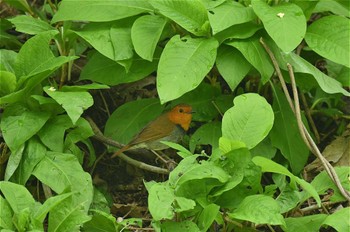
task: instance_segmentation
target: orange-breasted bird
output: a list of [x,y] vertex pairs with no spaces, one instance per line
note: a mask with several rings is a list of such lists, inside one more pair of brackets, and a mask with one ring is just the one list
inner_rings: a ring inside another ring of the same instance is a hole
[[169,111],[161,115],[157,118],[146,125],[129,143],[116,152],[111,156],[112,158],[117,156],[121,153],[128,150],[140,148],[146,148],[152,150],[163,150],[169,147],[159,141],[165,141],[178,142],[189,128],[192,119],[192,115],[193,111],[191,106],[186,104],[177,105]]

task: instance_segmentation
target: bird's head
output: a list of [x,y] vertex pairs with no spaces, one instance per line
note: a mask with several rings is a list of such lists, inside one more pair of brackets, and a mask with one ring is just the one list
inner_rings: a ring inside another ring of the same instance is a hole
[[186,131],[188,130],[192,119],[192,112],[193,114],[192,108],[190,105],[184,104],[180,104],[178,105],[177,105],[168,112],[168,116],[169,120],[175,124],[179,125]]

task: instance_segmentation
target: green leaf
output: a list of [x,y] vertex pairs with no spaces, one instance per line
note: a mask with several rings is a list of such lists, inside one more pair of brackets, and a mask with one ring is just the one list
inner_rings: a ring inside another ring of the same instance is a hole
[[127,83],[136,81],[141,79],[147,76],[156,70],[157,64],[158,61],[154,60],[153,62],[146,61],[142,59],[134,59],[129,71],[130,72],[126,72],[125,68],[116,62],[96,52],[92,56],[88,62],[82,70],[80,77],[81,80],[89,80],[109,85],[117,85],[123,83]]
[[218,215],[220,208],[218,205],[214,204],[210,204],[206,206],[205,206],[198,218],[198,226],[201,230],[202,231],[208,231],[209,227],[211,226],[215,219]]
[[323,221],[327,218],[327,214],[316,214],[314,215],[305,216],[299,217],[291,217],[285,218],[286,226],[286,232],[302,231],[315,232],[319,232]]
[[29,77],[48,71],[54,71],[64,63],[76,58],[78,57],[55,57],[52,52],[49,46],[49,43],[53,36],[59,32],[52,30],[45,32],[41,33],[29,39],[22,47],[17,56],[16,60],[15,69],[17,77],[26,76],[22,81],[27,79]]
[[10,5],[22,11],[26,12],[26,11],[30,13],[33,13],[30,6],[27,1],[28,0],[5,0],[5,2],[6,2]]
[[227,138],[232,140],[236,140],[244,142],[249,149],[254,147],[265,138],[273,126],[274,118],[273,112],[271,107],[264,98],[254,93],[249,93],[238,96],[234,100],[234,105],[232,108],[225,112],[222,122],[222,130],[223,136]]
[[275,122],[269,136],[273,145],[279,149],[284,157],[288,160],[291,167],[294,173],[299,173],[302,169],[306,163],[309,155],[309,151],[303,140],[300,135],[298,128],[296,119],[285,97],[279,88],[273,88],[274,96],[273,107],[275,114]]
[[216,50],[218,46],[218,42],[214,39],[206,39],[198,38],[194,39],[188,36],[181,38],[177,35],[172,37],[164,49],[159,62],[157,74],[157,88],[161,103],[164,103],[177,98],[197,87],[201,83],[205,76],[213,66],[216,56]]
[[32,172],[34,168],[41,160],[45,155],[47,149],[45,147],[36,137],[32,137],[28,142],[23,153],[22,154],[21,160],[13,176],[11,177],[11,181],[20,184],[25,185],[28,180],[32,174]]
[[0,190],[12,209],[15,214],[19,214],[24,209],[33,207],[35,203],[35,201],[33,197],[27,189],[22,185],[17,184],[10,182],[5,181],[1,181],[0,184]]
[[58,205],[67,198],[71,196],[73,194],[71,193],[67,193],[63,194],[57,195],[49,198],[41,205],[33,215],[33,218],[38,221],[42,223],[43,223],[47,215],[52,209]]
[[252,36],[259,30],[263,27],[253,22],[248,22],[246,23],[240,24],[232,26],[216,34],[215,35],[214,37],[218,40],[220,44],[226,40],[227,39],[246,39]]
[[279,204],[271,197],[263,195],[254,195],[250,196],[247,196],[241,203],[236,210],[233,211],[233,213],[229,213],[229,216],[234,219],[246,220],[258,224],[281,225],[285,226],[285,223],[283,217],[279,212],[280,208]]
[[72,198],[68,197],[61,202],[57,205],[50,211],[48,221],[49,221],[47,232],[68,231],[80,231],[80,230],[84,223],[90,220],[92,216],[88,216],[86,210],[84,210],[84,203],[76,204],[72,203]]
[[11,180],[9,179],[13,176],[17,169],[20,164],[25,146],[24,142],[19,148],[13,151],[11,151],[11,154],[8,160],[6,167],[4,179],[6,181]]
[[266,30],[271,37],[281,49],[285,52],[290,52],[296,48],[300,43],[303,39],[306,31],[306,20],[302,10],[296,5],[292,3],[285,3],[285,4],[272,7],[269,6],[264,2],[260,0],[252,0],[252,6],[255,12],[262,21]]
[[185,172],[192,168],[194,168],[194,166],[198,166],[199,165],[196,159],[200,156],[196,155],[193,155],[191,156],[190,156],[183,158],[173,171],[169,173],[169,184],[173,187],[174,187],[177,181],[183,174]]
[[133,21],[132,19],[125,19],[125,20],[113,22],[101,23],[90,23],[84,26],[84,28],[80,30],[74,32],[85,40],[98,51],[105,56],[111,59],[116,61],[120,60],[124,60],[132,58],[133,54],[133,48],[131,38],[131,28]]
[[112,214],[108,213],[98,210],[89,210],[91,211],[93,215],[91,220],[85,223],[83,227],[85,232],[86,231],[119,231],[122,229],[118,227],[115,217]]
[[[311,183],[312,186],[316,189],[317,193],[321,195],[325,194],[329,189],[332,189],[334,193],[332,194],[331,199],[330,197],[331,202],[337,202],[344,201],[345,199],[340,192],[338,188],[330,178],[326,171],[323,171],[315,177]],[[335,170],[339,178],[342,185],[348,191],[350,191],[350,189],[348,177],[350,174],[350,167],[335,167]]]
[[235,2],[224,2],[224,3],[216,7],[209,10],[208,15],[211,27],[212,27],[214,35],[223,30],[233,25],[245,23],[251,21],[257,17],[254,13],[252,8],[243,6],[241,3]]
[[[347,1],[333,0],[323,0],[316,2],[317,4],[313,12],[314,13],[325,12],[329,12],[329,11],[335,14],[335,15],[339,15],[347,17],[350,17],[350,15],[349,6]],[[301,1],[303,0],[299,0]]]
[[287,176],[292,180],[290,181],[295,182],[299,184],[307,193],[315,199],[318,205],[320,205],[321,201],[319,196],[317,192],[313,186],[304,180],[299,178],[288,171],[288,169],[273,161],[263,157],[257,156],[252,159],[254,163],[262,168],[262,172],[269,172],[282,174]]
[[348,231],[350,227],[349,214],[350,216],[350,207],[346,207],[339,210],[338,210],[331,215],[328,216],[323,223],[324,225],[328,225],[332,227],[338,231]]
[[178,222],[170,221],[166,221],[161,224],[161,231],[173,232],[184,231],[199,232],[201,231],[195,223],[191,221],[185,220],[184,221]]
[[71,119],[73,124],[77,123],[76,122],[82,114],[84,110],[88,108],[93,105],[93,99],[89,92],[64,92],[53,89],[48,87],[43,87],[44,91],[52,98],[58,103],[66,110],[68,115]]
[[15,66],[15,62],[17,55],[17,53],[11,50],[0,49],[0,59],[1,61],[0,66],[0,70],[5,71],[12,72],[10,73],[15,73],[14,66]]
[[272,145],[271,141],[269,137],[266,137],[265,139],[252,149],[250,151],[252,155],[252,157],[257,156],[262,156],[266,158],[272,159],[275,155],[277,151],[277,149],[273,146]]
[[28,34],[33,35],[52,30],[56,29],[46,22],[42,20],[39,18],[34,18],[30,16],[26,15],[20,15],[10,19],[8,20],[15,25],[16,29],[16,31]]
[[334,15],[332,16],[327,16],[317,20],[308,27],[306,35],[305,40],[310,48],[317,53],[322,56],[330,60],[343,65],[350,68],[350,46],[348,41],[350,40],[349,36],[350,34],[350,19],[343,17]]
[[0,228],[3,228],[3,231],[6,231],[6,229],[10,231],[14,231],[14,227],[12,221],[13,216],[13,212],[8,201],[3,198],[4,197],[0,196]]
[[131,29],[131,37],[135,50],[138,55],[144,59],[151,61],[153,60],[153,56],[158,42],[161,36],[163,30],[166,24],[166,20],[163,17],[155,15],[144,15],[146,16],[139,17],[134,23]]
[[222,183],[224,183],[228,180],[229,176],[222,168],[215,165],[211,163],[205,162],[204,162],[199,165],[192,168],[188,170],[180,176],[176,183],[176,185],[180,187],[185,183],[192,180],[199,180],[209,178],[215,179]]
[[164,183],[156,183],[152,185],[149,189],[147,188],[149,196],[148,197],[148,208],[154,220],[171,219],[173,218],[174,214],[174,210],[172,205],[175,199],[174,191],[166,182]]
[[200,0],[184,0],[180,1],[176,0],[151,0],[150,2],[154,8],[156,8],[160,13],[174,21],[182,27],[195,35],[199,36],[208,35],[209,31],[208,20],[207,12],[204,6]]
[[39,131],[49,118],[50,114],[47,112],[42,112],[30,111],[20,105],[14,105],[11,107],[7,107],[2,117],[0,124],[5,141],[7,145],[11,151],[15,151],[17,149],[26,141]]
[[160,105],[158,99],[143,99],[135,101],[126,103],[118,108],[112,114],[106,123],[104,132],[105,136],[109,137],[123,144],[127,144],[132,138],[136,134],[149,122],[154,119],[161,114],[164,107]]
[[277,60],[280,67],[285,70],[288,70],[286,64],[288,63],[292,65],[294,72],[299,73],[306,73],[311,75],[316,80],[320,87],[323,91],[330,94],[341,93],[346,96],[350,96],[350,93],[344,89],[342,87],[341,83],[334,79],[328,76],[315,67],[310,63],[301,57],[295,54],[296,53],[291,53],[287,54],[280,51],[274,43],[268,42],[269,46],[276,57],[276,61]]
[[73,126],[72,122],[68,116],[66,115],[57,115],[49,120],[38,133],[39,136],[41,140],[50,150],[58,152],[63,152],[63,150],[65,131],[69,128]]
[[[62,153],[54,152],[47,152],[45,157],[38,163],[33,172],[33,175],[37,177],[40,181],[47,185],[54,191],[59,194],[69,192],[73,192],[72,199],[68,198],[70,202],[68,208],[62,209],[63,210],[71,210],[75,211],[75,207],[77,207],[85,212],[87,212],[92,201],[93,195],[93,190],[91,177],[88,173],[83,170],[77,159],[74,155]],[[55,211],[57,212],[52,214],[60,214],[60,211]],[[67,215],[60,215],[61,218]]]
[[126,18],[135,15],[148,11],[152,10],[147,0],[127,0],[129,1],[122,0],[108,1],[102,2],[98,0],[80,1],[70,0],[65,0],[61,2],[58,10],[52,19],[52,23],[55,23],[59,21],[74,20],[97,22],[110,21]]
[[256,36],[245,40],[237,40],[230,42],[226,44],[236,48],[242,53],[246,60],[258,70],[261,75],[262,81],[264,83],[265,83],[269,80],[272,75],[274,71],[274,69],[270,61],[270,59],[268,55],[259,42],[257,37]]
[[194,200],[185,198],[183,197],[175,197],[174,205],[175,211],[176,212],[178,213],[181,212],[192,210],[195,208],[196,204],[196,202]]
[[11,93],[16,89],[17,83],[16,77],[13,73],[6,71],[0,71],[0,97],[7,95]]
[[190,145],[190,151],[193,153],[197,145],[211,145],[211,149],[213,150],[219,147],[219,139],[222,135],[221,130],[221,122],[211,122],[203,125],[195,131],[191,137],[189,147]]
[[238,85],[248,73],[251,68],[250,64],[238,50],[232,47],[225,45],[219,46],[216,62],[217,67],[219,72],[230,87],[233,92]]
[[177,143],[166,141],[161,141],[161,143],[162,143],[173,149],[178,150],[177,154],[181,157],[184,158],[189,157],[187,156],[192,156],[193,154],[185,148],[179,144]]

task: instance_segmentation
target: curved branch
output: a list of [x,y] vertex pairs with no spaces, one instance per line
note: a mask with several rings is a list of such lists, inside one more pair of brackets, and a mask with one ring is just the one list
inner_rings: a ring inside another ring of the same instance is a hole
[[[131,158],[122,153],[118,155],[119,158],[123,160],[129,164],[144,170],[156,173],[163,174],[169,174],[169,170],[161,168],[144,163]],[[89,122],[92,129],[95,135],[94,134],[93,138],[105,144],[116,147],[120,148],[124,146],[123,144],[118,143],[118,142],[104,136],[95,123],[91,118],[87,117],[86,120]]]

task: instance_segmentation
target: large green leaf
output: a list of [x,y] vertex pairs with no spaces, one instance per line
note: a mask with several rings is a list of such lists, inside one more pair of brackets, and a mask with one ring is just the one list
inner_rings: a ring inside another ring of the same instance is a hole
[[312,196],[316,201],[319,206],[321,205],[321,200],[316,190],[311,184],[300,178],[292,174],[288,169],[281,165],[269,159],[260,156],[256,156],[252,158],[252,161],[257,165],[261,167],[263,173],[264,172],[269,172],[281,174],[287,176],[291,179],[291,185],[295,184],[293,183],[298,183],[306,192],[308,197]]
[[254,93],[249,93],[238,96],[234,99],[234,105],[232,108],[225,112],[222,122],[222,129],[223,137],[233,140],[244,142],[249,149],[254,147],[265,138],[273,126],[274,118],[273,112],[271,107],[264,98]]
[[337,63],[341,64],[347,67],[350,67],[350,61],[349,63],[350,55],[350,21],[348,18],[332,15],[334,16],[330,16],[324,17],[316,21],[309,26],[306,33],[305,40],[310,48],[322,56]]
[[155,51],[158,41],[166,24],[166,20],[163,17],[154,15],[146,15],[136,19],[131,29],[131,37],[135,50],[138,55],[144,59],[151,61],[153,60],[153,55]]
[[0,198],[0,209],[1,207],[0,214],[0,227],[4,230],[8,229],[6,230],[14,231],[14,226],[12,222],[13,214],[13,212],[10,205],[7,200],[5,200],[1,195]]
[[324,225],[328,225],[332,227],[338,231],[345,231],[349,230],[350,226],[350,222],[349,218],[350,212],[350,208],[349,206],[338,210],[331,215],[328,216],[323,223]]
[[327,214],[316,214],[314,215],[305,216],[299,217],[291,217],[285,218],[286,226],[286,232],[302,231],[315,232],[319,232],[323,221],[327,218]]
[[216,56],[216,50],[218,46],[218,42],[214,38],[209,39],[199,38],[194,39],[188,36],[182,38],[178,35],[176,35],[168,42],[160,58],[157,74],[157,88],[161,103],[164,103],[177,98],[197,87],[201,82],[213,66]]
[[83,29],[75,31],[75,32],[94,47],[98,51],[105,56],[111,59],[116,61],[120,60],[124,60],[132,58],[133,54],[133,48],[131,38],[131,28],[133,21],[132,19],[123,20],[114,22],[102,23],[90,23],[86,25]]
[[203,125],[196,130],[191,137],[189,146],[191,152],[195,152],[194,151],[197,145],[211,145],[212,149],[213,150],[219,147],[219,139],[221,136],[221,123],[219,122],[210,122]]
[[294,72],[299,73],[303,73],[310,74],[310,79],[312,76],[316,80],[320,87],[323,91],[330,94],[341,93],[346,96],[350,96],[350,93],[343,88],[340,82],[335,79],[328,76],[315,67],[310,63],[301,57],[293,53],[286,54],[286,53],[280,51],[275,44],[267,39],[266,41],[274,54],[279,65],[283,70],[288,70],[286,64],[288,63],[292,65]]
[[237,49],[226,45],[223,45],[219,47],[216,61],[216,65],[220,73],[229,86],[233,91],[247,74],[251,68],[250,64]]
[[18,214],[19,213],[26,208],[30,208],[34,206],[35,201],[33,197],[29,191],[22,185],[17,184],[10,182],[5,181],[1,181],[0,184],[0,190],[2,194],[5,198],[9,204],[14,213]]
[[[33,172],[33,175],[37,177],[40,181],[44,183],[57,193],[60,194],[64,192],[73,192],[71,203],[72,208],[79,206],[83,211],[87,212],[89,208],[92,201],[93,195],[93,190],[91,177],[88,173],[83,170],[80,164],[75,156],[71,154],[60,153],[56,152],[47,152],[45,157],[38,163]],[[65,217],[62,214],[61,217]]]
[[145,183],[146,185],[149,196],[148,197],[148,208],[154,220],[171,219],[173,218],[174,214],[174,210],[173,205],[172,205],[175,199],[174,191],[169,185],[166,181],[165,183],[155,183],[151,185],[148,188],[149,183]]
[[52,88],[46,87],[44,87],[44,91],[52,98],[64,108],[71,119],[73,124],[75,124],[83,112],[85,110],[88,108],[93,105],[93,99],[90,93],[86,92],[64,92],[56,90]]
[[16,88],[17,84],[16,77],[13,73],[6,71],[0,71],[0,97],[4,96],[13,92]]
[[46,112],[29,111],[29,110],[20,105],[14,105],[11,107],[7,107],[2,117],[1,124],[0,123],[1,128],[5,141],[7,145],[11,151],[15,151],[17,149],[26,141],[39,131],[49,118],[50,114]]
[[245,23],[253,20],[256,16],[253,11],[254,10],[250,7],[246,7],[244,6],[240,3],[232,1],[228,2],[228,1],[212,9],[210,9],[208,15],[211,26],[213,30],[214,35],[215,34],[233,25]]
[[73,126],[73,124],[71,120],[68,115],[64,114],[62,115],[58,115],[49,119],[48,123],[44,125],[42,129],[38,132],[38,135],[43,143],[47,146],[50,150],[58,152],[63,152],[64,141],[65,131],[69,128]]
[[27,76],[24,79],[49,70],[54,70],[61,66],[64,63],[76,58],[77,57],[55,57],[49,46],[49,43],[53,36],[56,35],[59,31],[52,30],[40,34],[33,37],[28,40],[22,47],[17,56],[16,60],[15,73],[18,78],[22,76]]
[[227,44],[236,48],[242,53],[246,60],[248,60],[250,64],[254,66],[259,72],[261,74],[262,82],[265,83],[269,80],[272,75],[274,71],[274,69],[271,63],[270,59],[268,55],[259,42],[258,38],[256,36],[245,40],[237,40],[230,42],[227,43]]
[[154,8],[156,8],[160,13],[174,21],[181,26],[190,32],[198,36],[208,35],[210,30],[207,14],[205,7],[200,0],[150,0],[150,2]]
[[20,15],[8,20],[15,25],[16,29],[16,31],[24,33],[33,35],[51,30],[55,30],[56,29],[46,22],[38,18],[34,18],[30,16],[24,15]]
[[300,43],[303,39],[306,31],[306,20],[302,10],[296,5],[292,3],[285,3],[285,4],[272,7],[268,6],[264,1],[260,0],[253,0],[252,5],[255,12],[262,21],[267,32],[281,49],[285,52],[289,52],[295,49]]
[[111,21],[125,18],[142,13],[147,11],[151,11],[152,9],[147,0],[127,0],[129,1],[121,0],[106,1],[94,0],[85,1],[67,0],[63,0],[59,6],[59,8],[57,12],[52,19],[52,23],[59,22],[57,21],[75,20],[96,22]]
[[159,100],[157,99],[144,99],[130,102],[129,102],[121,106],[115,111],[112,113],[111,117],[107,120],[104,132],[105,136],[112,138],[120,143],[125,144],[129,142],[133,136],[137,133],[149,122],[157,117],[162,111],[164,107],[160,105]]
[[293,171],[293,173],[299,173],[302,169],[306,163],[309,153],[308,149],[301,137],[298,128],[295,116],[289,106],[288,102],[283,94],[280,89],[274,87],[274,96],[273,107],[275,114],[275,122],[270,134],[271,141],[274,146],[281,150],[282,155],[288,160]]
[[233,213],[229,213],[229,216],[234,219],[246,220],[258,224],[282,225],[286,226],[283,217],[280,213],[280,206],[272,197],[264,195],[253,195],[251,196],[247,196],[241,203],[236,210],[233,211]]
[[116,62],[96,52],[96,53],[92,55],[90,59],[81,72],[80,79],[84,80],[88,80],[109,85],[117,85],[117,84],[133,82],[141,79],[145,77],[155,71],[157,67],[158,60],[155,59],[151,62],[141,59],[134,59],[131,66],[129,71],[126,72],[125,68]]
[[46,148],[36,137],[32,137],[28,142],[26,147],[22,154],[20,162],[16,170],[11,178],[11,181],[20,184],[25,185],[28,180],[32,174],[32,172],[34,168],[41,160],[45,155],[47,149]]

